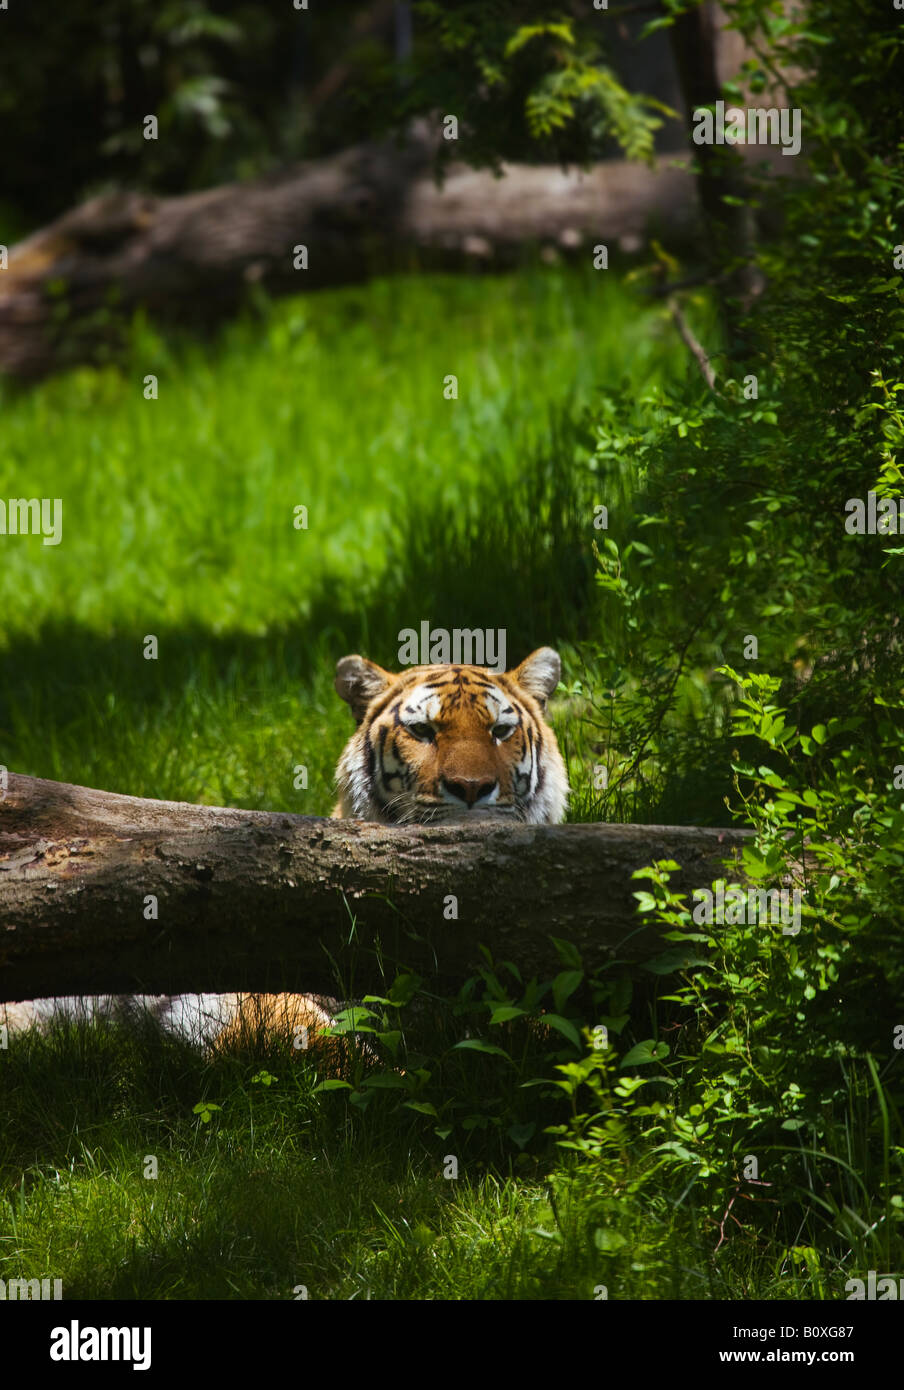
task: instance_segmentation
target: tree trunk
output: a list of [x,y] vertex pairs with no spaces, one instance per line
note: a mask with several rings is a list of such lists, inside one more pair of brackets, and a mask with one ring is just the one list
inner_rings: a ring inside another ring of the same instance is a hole
[[614,957],[636,961],[664,948],[657,932],[636,916],[631,872],[657,859],[674,858],[683,866],[672,882],[685,891],[718,878],[722,859],[735,857],[750,835],[740,830],[624,825],[404,828],[286,814],[153,801],[10,774],[0,809],[0,1002],[62,995],[250,990],[336,993],[330,955],[344,968],[346,997],[385,988],[379,962],[404,964],[443,990],[456,990],[479,962],[478,944],[518,964],[524,976],[554,974],[560,965],[549,935],[573,941],[590,969]]
[[[744,341],[739,327],[744,314],[763,287],[763,277],[755,263],[756,224],[745,160],[740,151],[729,145],[692,145],[698,168],[697,187],[703,218],[703,229],[711,275],[720,285],[720,304],[729,355],[744,355],[752,346]],[[722,95],[719,61],[726,14],[711,0],[706,0],[677,16],[669,32],[689,127],[694,128],[694,112],[699,108],[715,105]]]
[[[471,262],[504,266],[524,243],[548,243],[573,250],[583,245],[589,258],[594,244],[638,243],[654,218],[674,229],[694,223],[692,177],[661,162],[657,170],[613,160],[584,173],[543,166],[510,166],[501,179],[488,172],[455,166],[440,189],[433,180],[431,141],[421,135],[403,150],[392,146],[360,146],[329,158],[300,164],[275,177],[166,199],[131,193],[100,196],[71,211],[9,250],[9,267],[0,274],[0,370],[25,378],[116,350],[128,315],[141,304],[158,316],[200,325],[234,309],[250,283],[261,282],[275,294],[352,281],[411,265],[452,267]],[[298,246],[306,247],[307,269],[295,268]]]

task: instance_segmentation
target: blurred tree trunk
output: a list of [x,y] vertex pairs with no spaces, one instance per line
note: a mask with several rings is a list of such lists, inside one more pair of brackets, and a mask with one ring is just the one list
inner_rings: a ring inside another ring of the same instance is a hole
[[9,269],[0,272],[0,372],[35,378],[63,364],[102,359],[121,347],[127,317],[140,305],[162,318],[201,326],[235,309],[251,283],[261,283],[272,293],[295,292],[409,268],[505,267],[531,243],[592,257],[594,244],[640,243],[651,221],[690,232],[695,216],[692,178],[663,160],[653,169],[613,159],[584,172],[564,172],[557,166],[508,166],[503,177],[461,166],[450,168],[440,189],[433,178],[434,140],[418,135],[404,149],[393,145],[362,146],[295,166],[278,176],[162,199],[135,193],[100,196],[72,210],[9,250]]
[[[744,160],[736,149],[729,145],[692,145],[698,166],[697,189],[704,220],[703,231],[711,274],[720,287],[720,302],[729,353],[744,351],[737,323],[762,285],[762,277],[754,262],[756,246],[756,225]],[[712,0],[706,0],[679,15],[669,32],[689,127],[693,131],[693,114],[697,108],[711,106],[722,96],[719,66],[721,24],[726,16]]]

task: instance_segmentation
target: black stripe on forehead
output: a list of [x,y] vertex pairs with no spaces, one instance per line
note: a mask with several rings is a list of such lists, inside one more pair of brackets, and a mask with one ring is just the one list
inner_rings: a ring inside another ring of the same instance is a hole
[[518,726],[523,725],[527,717],[527,713],[523,706],[502,686],[494,686],[491,683],[490,687],[501,701],[501,706],[498,716],[515,714]]
[[402,697],[397,687],[393,686],[382,696],[374,706],[370,708],[365,716],[365,726],[368,731],[373,724],[395,700],[401,701]]
[[[489,686],[493,683],[485,676],[482,668],[469,668],[449,665],[451,666],[440,668],[444,675],[427,680],[420,680],[416,683],[428,686],[436,686],[446,684],[467,682],[472,684]],[[414,676],[416,671],[412,670],[410,675]]]
[[510,673],[503,673],[497,679],[497,683],[513,703],[523,702],[523,707],[535,706],[531,712],[533,717],[537,718],[538,722],[542,722],[543,718],[542,712],[530,693],[526,691],[511,677]]
[[426,690],[439,693],[439,697],[443,703],[445,709],[454,708],[461,703],[467,693],[468,697],[473,699],[471,692],[465,690],[462,674],[454,668],[450,668],[450,675],[446,678],[429,681],[419,681],[410,683],[405,692],[406,698],[415,690]]
[[449,666],[447,676],[431,680],[419,679],[414,669],[391,686],[368,711],[363,722],[363,731],[369,736],[377,720],[387,713],[391,713],[393,725],[399,726],[402,709],[414,689],[437,692],[445,710],[454,710],[466,701],[472,706],[478,702],[477,691],[490,691],[500,702],[500,715],[515,715],[519,726],[535,718],[511,692],[508,682],[488,679],[474,675],[470,670]]

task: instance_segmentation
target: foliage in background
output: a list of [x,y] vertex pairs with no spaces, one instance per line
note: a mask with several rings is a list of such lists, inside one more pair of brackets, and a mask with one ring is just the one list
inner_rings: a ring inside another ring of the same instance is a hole
[[[301,9],[246,0],[74,0],[62,9],[44,0],[4,11],[0,64],[0,112],[14,136],[5,146],[0,230],[6,244],[90,194],[121,187],[174,194],[264,174],[290,162],[391,135],[414,118],[458,115],[460,140],[442,143],[441,155],[496,166],[502,158],[580,161],[622,153],[647,159],[668,107],[674,80],[663,42],[653,39],[649,80],[636,92],[622,68],[647,70],[629,40],[640,25],[629,11],[627,20],[592,9],[551,17],[547,1],[442,4],[427,0],[398,6],[383,0],[335,0]],[[146,140],[143,125],[147,115],[158,117],[159,139]]]
[[629,90],[611,60],[617,20],[590,7],[568,13],[553,13],[546,2],[485,4],[472,0],[450,7],[435,0],[416,0],[414,8],[421,37],[402,109],[416,114],[436,109],[460,114],[461,141],[441,148],[441,157],[497,166],[504,157],[585,163],[618,152],[632,159],[652,160],[656,133],[666,118],[676,114],[665,102],[645,93]]

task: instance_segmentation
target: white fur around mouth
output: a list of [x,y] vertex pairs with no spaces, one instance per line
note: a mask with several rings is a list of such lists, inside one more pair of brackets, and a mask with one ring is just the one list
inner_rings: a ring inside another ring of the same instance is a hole
[[492,804],[469,809],[463,806],[457,807],[445,801],[417,802],[403,817],[405,823],[438,824],[471,824],[517,818],[519,814],[516,806]]

